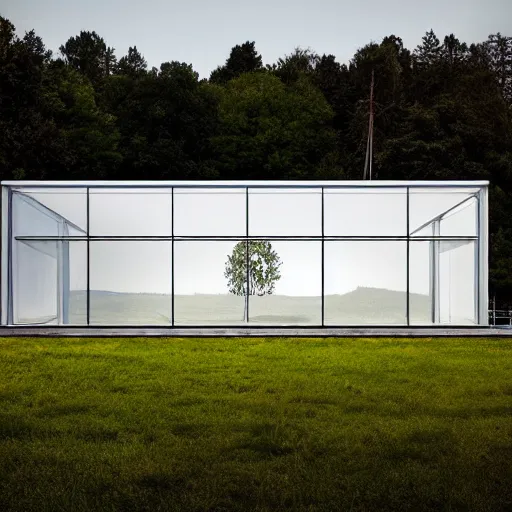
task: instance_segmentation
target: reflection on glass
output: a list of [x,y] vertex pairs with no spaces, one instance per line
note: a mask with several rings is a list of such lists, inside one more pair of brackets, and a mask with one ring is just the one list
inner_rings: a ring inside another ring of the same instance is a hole
[[172,194],[170,189],[90,189],[90,236],[172,236]]
[[[251,282],[256,281],[257,286],[251,285],[249,303],[249,323],[254,324],[281,325],[321,325],[321,294],[322,290],[321,277],[321,242],[309,241],[305,242],[295,241],[251,241],[250,264]],[[244,271],[247,266],[243,265]]]
[[172,300],[171,296],[172,288],[171,278],[172,268],[172,241],[90,241],[90,324],[124,325],[171,325]]
[[[348,238],[344,240],[325,239],[323,263],[321,241],[303,239],[322,235],[322,187],[294,188],[263,188],[239,186],[232,188],[185,187],[174,188],[174,206],[172,187],[150,188],[89,188],[90,233],[91,237],[178,237],[174,243],[170,240],[90,240],[90,320],[92,325],[172,325],[173,281],[175,325],[320,325],[322,316],[322,263],[324,272],[324,325],[405,325],[407,320],[407,272],[409,268],[409,320],[412,325],[468,325],[478,323],[478,247],[479,223],[479,187],[409,187],[409,220],[407,216],[407,186],[324,188],[324,236]],[[11,187],[12,246],[12,261],[4,260],[4,272],[13,278],[3,289],[11,294],[7,318],[16,324],[85,324],[87,319],[87,241],[68,241],[69,237],[87,238],[87,188],[25,187]],[[408,263],[406,240],[357,241],[353,237],[406,237],[408,222],[410,237]],[[184,240],[179,237],[229,237],[233,240]],[[295,237],[302,240],[275,240],[279,237]],[[249,227],[249,236],[262,239],[243,240]],[[34,238],[57,237],[61,240],[42,240]]]
[[321,189],[249,189],[249,234],[253,236],[321,236]]
[[450,189],[446,190],[436,189],[410,189],[409,217],[410,235],[415,236],[476,236],[477,232],[478,190],[470,189]]
[[175,188],[174,193],[174,236],[244,236],[246,232],[246,188],[228,189],[185,189]]
[[467,325],[476,323],[476,291],[475,286],[477,274],[477,269],[475,265],[475,241],[458,240],[456,241],[432,241],[410,242],[410,325],[446,324],[457,325]]
[[475,286],[477,273],[475,262],[475,241],[443,241],[438,243],[440,252],[439,257],[439,323],[444,324],[461,325],[474,324],[478,321],[475,316],[476,294]]
[[176,241],[174,249],[175,303],[175,325],[243,325],[245,321],[245,300],[242,289],[245,285],[245,275],[240,266],[235,268],[238,278],[239,285],[238,290],[242,287],[241,296],[230,292],[229,279],[225,276],[229,258],[235,253],[235,259],[244,261],[245,249],[235,241]]
[[410,325],[428,325],[434,323],[432,289],[433,282],[432,269],[432,250],[434,242],[421,242],[411,242],[409,250],[409,287],[410,293],[409,297],[410,321]]
[[12,196],[13,236],[86,236],[86,189],[48,189],[30,189],[14,190]]
[[353,188],[325,189],[324,196],[324,218],[325,226],[324,231],[326,236],[407,236],[407,199],[406,188],[369,188]]
[[33,240],[27,241],[14,241],[12,248],[13,258],[13,323],[18,324],[71,324],[80,325],[86,323],[86,242],[46,241]]
[[325,241],[325,325],[381,325],[388,324],[401,325],[406,324],[407,276],[407,243],[402,241]]

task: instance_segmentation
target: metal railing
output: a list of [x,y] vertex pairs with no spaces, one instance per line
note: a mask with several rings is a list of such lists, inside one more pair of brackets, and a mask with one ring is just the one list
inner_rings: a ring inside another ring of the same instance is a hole
[[490,309],[489,312],[489,325],[493,326],[508,327],[512,328],[512,310],[502,310]]

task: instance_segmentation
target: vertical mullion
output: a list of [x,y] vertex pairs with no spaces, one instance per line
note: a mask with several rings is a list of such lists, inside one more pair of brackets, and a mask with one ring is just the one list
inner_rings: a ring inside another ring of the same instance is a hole
[[174,186],[171,189],[171,249],[171,260],[172,258],[171,267],[171,325],[173,328],[175,324],[174,317],[175,302],[174,293],[174,257],[175,259],[174,252]]
[[86,192],[86,218],[87,256],[87,283],[86,300],[87,302],[86,307],[87,325],[90,325],[90,189],[91,188],[87,187]]
[[474,257],[474,267],[473,271],[474,283],[474,319],[477,324],[481,324],[480,311],[480,270],[479,266],[480,256],[479,252],[480,246],[480,193],[477,197],[476,216],[475,222],[476,226],[477,241],[475,242]]
[[4,324],[3,323],[4,315],[4,311],[6,304],[4,303],[3,280],[5,277],[3,274],[3,267],[4,269],[3,261],[4,257],[3,250],[3,234],[4,228],[3,224],[4,220],[3,215],[3,193],[4,187],[0,186],[0,242],[0,325]]
[[13,290],[14,290],[13,281],[13,215],[12,211],[13,193],[10,187],[8,189],[8,203],[7,234],[8,234],[7,238],[8,250],[7,249],[8,266],[7,285],[8,289],[7,298],[8,296],[7,325],[14,325],[14,301]]
[[1,253],[1,262],[2,286],[1,290],[2,310],[2,314],[1,321],[2,325],[11,325],[13,316],[11,306],[12,302],[11,287],[10,283],[12,275],[12,234],[11,225],[12,213],[11,215],[12,208],[11,187],[3,185],[1,188],[2,203],[1,212],[1,236],[2,240]]
[[246,323],[249,324],[249,304],[250,290],[249,288],[250,284],[249,259],[249,213],[249,189],[250,188],[246,187],[246,299],[245,297],[246,305]]
[[482,187],[478,195],[478,236],[477,240],[478,250],[477,272],[478,276],[478,311],[477,322],[481,325],[488,325],[488,311],[489,307],[488,290],[488,187]]
[[411,189],[407,186],[406,193],[406,210],[407,219],[406,217],[407,233],[407,253],[406,276],[406,321],[408,327],[410,324],[410,220],[409,213],[410,209],[409,207],[410,195],[409,195]]
[[324,248],[325,244],[324,221],[324,186],[321,189],[321,234],[322,238],[321,243],[321,303],[321,326],[324,327],[325,303],[325,255]]

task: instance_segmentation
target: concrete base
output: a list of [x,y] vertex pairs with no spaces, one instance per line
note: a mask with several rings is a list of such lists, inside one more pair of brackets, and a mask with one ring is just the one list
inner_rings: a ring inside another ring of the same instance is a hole
[[305,337],[310,338],[323,337],[390,337],[394,338],[407,337],[508,337],[512,336],[512,329],[481,327],[466,328],[444,327],[350,327],[328,328],[283,328],[263,327],[259,328],[219,327],[197,328],[135,327],[78,327],[50,326],[46,327],[38,326],[19,326],[15,327],[0,327],[0,337],[174,337],[178,338],[189,337]]

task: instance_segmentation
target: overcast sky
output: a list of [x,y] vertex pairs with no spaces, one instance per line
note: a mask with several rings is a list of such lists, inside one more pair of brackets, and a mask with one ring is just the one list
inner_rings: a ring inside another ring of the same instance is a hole
[[315,50],[319,54],[335,54],[339,61],[347,63],[357,49],[372,41],[379,42],[386,35],[394,34],[402,38],[406,47],[412,49],[419,44],[424,33],[432,27],[440,39],[451,32],[467,43],[484,41],[490,33],[500,32],[512,36],[512,0],[368,0],[364,1],[330,0],[262,0],[249,2],[241,0],[189,0],[185,1],[167,0],[74,0],[0,0],[0,14],[15,24],[19,35],[33,28],[54,53],[70,37],[76,35],[82,30],[94,30],[104,38],[108,45],[115,48],[118,58],[125,54],[130,46],[136,46],[146,58],[150,67],[173,60],[191,63],[201,77],[208,77],[210,72],[225,61],[234,45],[253,40],[265,63],[272,63],[298,46]]

